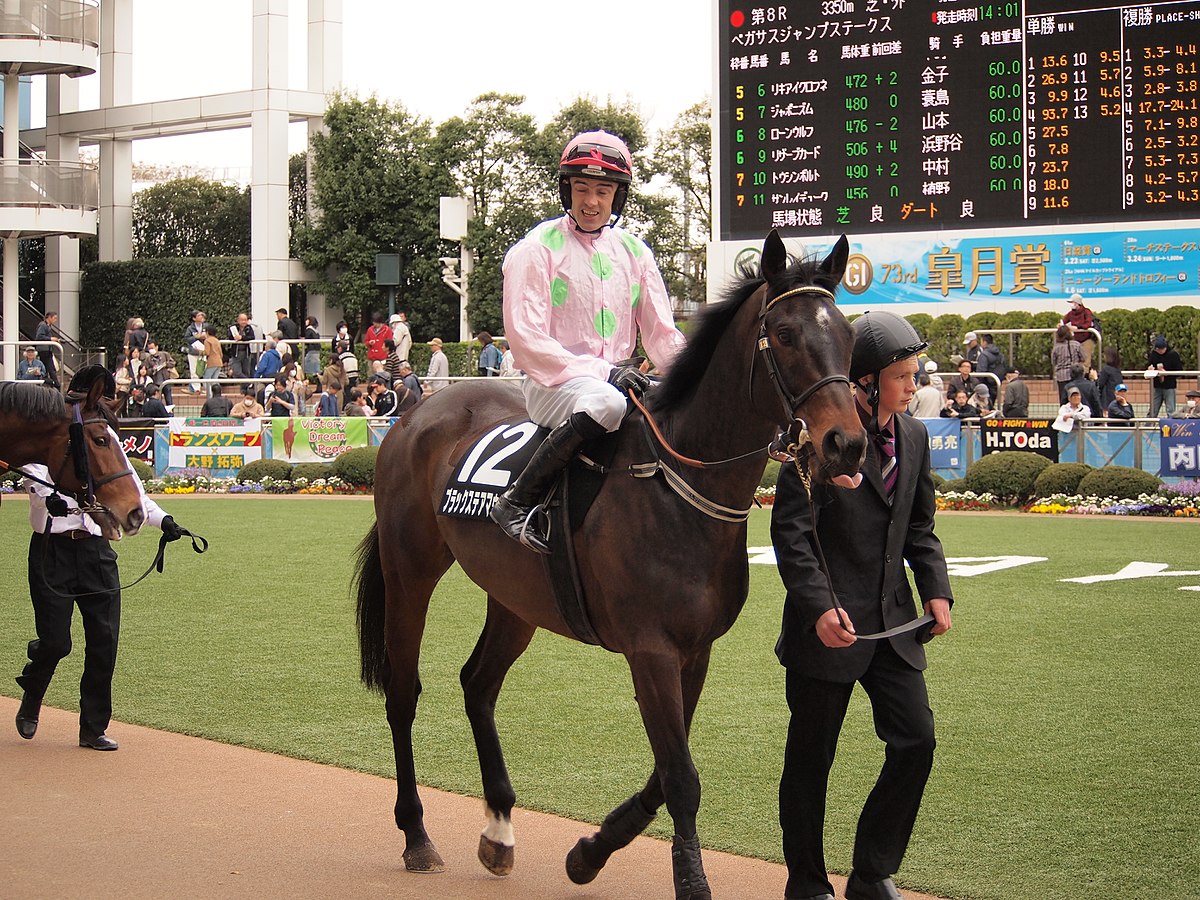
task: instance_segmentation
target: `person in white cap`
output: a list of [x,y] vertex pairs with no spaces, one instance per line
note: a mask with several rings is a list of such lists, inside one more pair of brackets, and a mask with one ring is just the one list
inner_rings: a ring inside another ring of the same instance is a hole
[[406,316],[403,312],[396,312],[389,317],[389,324],[392,329],[398,359],[405,360],[409,359],[412,345],[412,339]]
[[1083,364],[1085,372],[1091,368],[1091,363],[1095,342],[1094,337],[1088,329],[1092,328],[1094,323],[1093,313],[1084,305],[1083,298],[1080,294],[1074,292],[1069,299],[1071,308],[1062,318],[1061,323],[1069,327],[1073,337],[1079,344],[1083,358]]
[[964,337],[963,343],[966,347],[965,357],[971,364],[973,371],[976,367],[976,362],[981,350],[976,331],[968,331]]
[[434,393],[448,385],[449,368],[448,359],[443,351],[443,340],[439,337],[435,337],[426,343],[432,351],[426,377],[426,383],[429,393]]

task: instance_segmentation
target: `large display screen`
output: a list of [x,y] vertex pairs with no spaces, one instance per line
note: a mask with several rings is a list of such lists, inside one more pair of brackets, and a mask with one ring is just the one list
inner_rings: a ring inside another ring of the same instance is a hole
[[1200,0],[1124,4],[1086,0],[1012,0],[996,3],[918,0],[800,0],[764,6],[717,0],[719,206],[714,236],[721,241],[759,239],[773,227],[788,236],[983,229],[1027,224],[1039,226],[1197,218],[1200,210]]

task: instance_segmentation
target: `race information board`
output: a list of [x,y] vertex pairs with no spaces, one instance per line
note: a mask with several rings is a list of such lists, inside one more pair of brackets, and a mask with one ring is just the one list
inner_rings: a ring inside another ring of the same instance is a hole
[[719,208],[716,236],[720,241],[759,238],[773,227],[787,235],[880,232],[1183,219],[1200,216],[1200,0],[1125,4],[1088,0],[1011,0],[1004,2],[901,0],[794,0],[765,7],[717,0]]

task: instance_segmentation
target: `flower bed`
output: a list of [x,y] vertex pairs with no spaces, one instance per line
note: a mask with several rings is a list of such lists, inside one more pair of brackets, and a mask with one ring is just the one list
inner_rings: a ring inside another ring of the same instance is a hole
[[346,483],[336,476],[311,480],[300,478],[290,481],[266,477],[258,481],[239,482],[236,478],[221,479],[183,473],[149,480],[143,485],[148,493],[175,494],[288,494],[292,493],[309,494],[328,494],[363,493],[360,489]]
[[1028,512],[1040,514],[1065,514],[1176,517],[1200,517],[1200,503],[1195,495],[1172,494],[1141,494],[1135,499],[1102,498],[1090,496],[1056,494],[1046,498],[1041,498],[1027,508]]

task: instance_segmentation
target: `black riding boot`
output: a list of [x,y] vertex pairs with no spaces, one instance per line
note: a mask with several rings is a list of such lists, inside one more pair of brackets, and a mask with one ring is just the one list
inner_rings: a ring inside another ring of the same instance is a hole
[[585,440],[596,438],[606,433],[604,428],[584,412],[576,412],[564,423],[550,432],[515,482],[496,502],[490,510],[490,516],[508,536],[538,553],[549,554],[551,549],[532,522],[538,506],[557,476],[570,461]]

